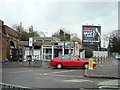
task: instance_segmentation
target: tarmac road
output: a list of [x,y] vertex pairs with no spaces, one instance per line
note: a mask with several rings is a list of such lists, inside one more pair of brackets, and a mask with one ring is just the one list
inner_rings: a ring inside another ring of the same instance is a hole
[[[15,85],[24,86],[22,87],[39,88],[72,88],[87,88],[91,89],[93,88],[97,90],[98,88],[112,88],[111,90],[114,88],[117,90],[119,83],[118,84],[118,79],[114,79],[96,78],[92,78],[84,77],[85,72],[84,69],[80,68],[71,68],[57,69],[50,67],[49,68],[45,67],[44,68],[42,67],[10,67],[5,66],[2,71],[2,83],[10,84]],[[96,70],[103,67],[106,68],[111,65],[115,68],[117,62],[115,61],[109,61],[108,65],[107,63],[103,64],[99,64],[95,69]],[[111,72],[113,72],[112,70]],[[103,90],[105,89],[101,89]]]

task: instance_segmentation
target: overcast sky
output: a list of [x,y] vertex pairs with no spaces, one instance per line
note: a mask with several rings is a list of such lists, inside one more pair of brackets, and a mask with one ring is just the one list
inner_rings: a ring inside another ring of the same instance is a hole
[[[26,1],[22,0],[21,1],[17,0],[10,1],[6,0],[2,0],[1,2],[0,0],[0,19],[4,21],[5,24],[11,27],[15,24],[19,24],[21,22],[23,23],[23,27],[24,25],[26,29],[27,28],[31,25],[33,25],[33,26],[36,31],[40,31],[47,32],[49,37],[52,33],[53,33],[57,31],[61,28],[63,28],[68,32],[73,33],[77,33],[80,38],[81,38],[82,34],[82,25],[89,24],[100,24],[102,29],[102,35],[107,35],[111,32],[118,29],[118,2],[93,2],[95,1],[89,2],[74,2],[74,0],[70,2],[62,1],[64,2],[54,2],[56,1],[47,2],[35,0],[31,1],[27,0]],[[113,0],[109,0],[111,1]]]

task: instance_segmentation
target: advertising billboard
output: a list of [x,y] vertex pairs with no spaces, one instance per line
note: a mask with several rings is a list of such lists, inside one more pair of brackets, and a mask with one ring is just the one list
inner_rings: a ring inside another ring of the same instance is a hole
[[101,30],[100,26],[83,26],[83,42],[100,42],[101,34]]

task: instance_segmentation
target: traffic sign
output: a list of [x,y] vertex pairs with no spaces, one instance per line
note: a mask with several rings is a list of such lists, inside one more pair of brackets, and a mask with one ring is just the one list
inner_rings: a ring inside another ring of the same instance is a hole
[[29,46],[32,46],[33,42],[33,38],[29,38]]

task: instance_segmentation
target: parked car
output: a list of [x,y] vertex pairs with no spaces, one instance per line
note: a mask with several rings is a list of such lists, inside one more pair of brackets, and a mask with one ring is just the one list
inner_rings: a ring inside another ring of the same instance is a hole
[[[83,60],[77,57],[78,56],[70,55],[64,55],[62,56],[61,56],[54,58],[50,60],[50,66],[56,67],[60,69],[61,68],[67,66],[71,66],[84,67],[86,69],[88,69],[89,65],[87,64],[89,64],[89,60]],[[93,67],[97,66],[96,65],[95,61],[94,63],[93,61]]]
[[116,60],[120,60],[120,55],[116,55],[115,58]]

